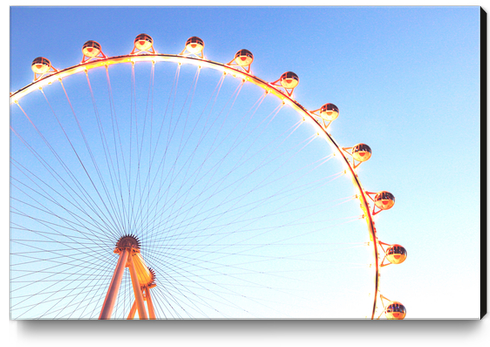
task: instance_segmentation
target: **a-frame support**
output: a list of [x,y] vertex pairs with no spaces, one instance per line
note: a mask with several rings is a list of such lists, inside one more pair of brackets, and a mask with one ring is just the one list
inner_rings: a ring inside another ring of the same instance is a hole
[[[139,241],[133,236],[124,236],[118,242],[114,251],[120,255],[110,284],[105,299],[99,318],[101,320],[106,320],[110,319],[114,308],[125,268],[128,266],[134,293],[135,299],[128,316],[128,319],[133,319],[137,310],[139,319],[143,320],[152,319],[156,319],[152,299],[151,301],[150,289],[156,286],[154,282],[155,278],[154,272],[147,267],[142,258],[140,252]],[[148,311],[143,301],[147,301]]]

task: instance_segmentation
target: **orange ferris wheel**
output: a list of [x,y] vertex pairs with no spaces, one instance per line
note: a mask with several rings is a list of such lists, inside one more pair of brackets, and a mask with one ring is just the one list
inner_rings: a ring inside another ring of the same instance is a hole
[[49,59],[40,56],[33,61],[34,82],[11,94],[11,315],[13,319],[129,319],[236,318],[321,318],[404,319],[407,311],[401,303],[381,295],[380,274],[389,264],[402,264],[408,255],[405,247],[380,241],[374,222],[379,213],[393,208],[396,197],[388,191],[367,192],[360,183],[359,167],[371,158],[372,149],[364,142],[342,148],[333,137],[332,123],[339,118],[339,107],[330,103],[308,109],[295,99],[295,90],[299,85],[299,75],[289,70],[270,83],[253,74],[254,54],[241,48],[228,63],[217,63],[204,55],[204,40],[195,36],[188,39],[179,55],[156,52],[152,36],[141,34],[136,37],[130,54],[108,56],[93,39],[83,44],[81,62],[66,68],[54,67]]

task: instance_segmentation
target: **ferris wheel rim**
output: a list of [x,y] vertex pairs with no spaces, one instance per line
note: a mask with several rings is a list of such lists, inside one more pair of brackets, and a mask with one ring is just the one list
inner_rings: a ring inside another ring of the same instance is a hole
[[10,93],[10,103],[17,103],[23,97],[34,91],[42,88],[66,77],[94,69],[117,64],[143,62],[172,62],[180,65],[187,63],[198,66],[200,68],[205,67],[221,71],[225,74],[229,74],[237,78],[242,78],[243,82],[249,82],[264,89],[266,93],[271,93],[285,104],[289,105],[305,119],[311,120],[318,131],[318,135],[323,134],[332,147],[340,156],[342,161],[346,167],[345,173],[349,172],[353,184],[358,191],[357,197],[361,204],[361,209],[368,228],[370,238],[373,248],[374,257],[375,275],[374,296],[371,320],[375,319],[379,289],[380,266],[378,240],[372,212],[369,206],[367,195],[356,172],[355,168],[337,142],[324,126],[316,119],[314,114],[289,95],[272,84],[254,75],[249,71],[238,69],[226,64],[202,58],[175,54],[153,53],[146,53],[142,54],[130,54],[108,57],[84,62],[59,70],[41,77],[14,92]]

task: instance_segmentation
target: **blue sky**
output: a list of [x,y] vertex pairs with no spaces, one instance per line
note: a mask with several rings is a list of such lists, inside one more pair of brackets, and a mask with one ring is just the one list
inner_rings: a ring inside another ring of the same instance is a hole
[[294,97],[308,109],[315,109],[329,101],[340,108],[340,117],[332,126],[332,134],[341,145],[350,146],[360,142],[366,143],[374,150],[371,160],[360,167],[359,174],[364,187],[371,191],[388,190],[396,196],[395,208],[380,214],[376,221],[379,238],[384,242],[402,244],[408,250],[408,259],[403,265],[387,267],[382,277],[383,293],[391,299],[404,302],[411,318],[477,318],[479,311],[479,203],[480,199],[479,14],[479,7],[401,7],[223,8],[208,7],[204,8],[11,8],[10,43],[10,91],[17,90],[32,80],[31,63],[36,56],[45,56],[59,69],[79,62],[81,45],[89,39],[98,41],[107,55],[119,55],[131,52],[133,38],[143,32],[153,36],[156,50],[163,53],[179,53],[188,37],[197,35],[205,41],[205,55],[212,60],[227,63],[238,49],[247,48],[254,53],[253,73],[265,80],[275,81],[282,72],[292,70],[300,76],[300,82]]

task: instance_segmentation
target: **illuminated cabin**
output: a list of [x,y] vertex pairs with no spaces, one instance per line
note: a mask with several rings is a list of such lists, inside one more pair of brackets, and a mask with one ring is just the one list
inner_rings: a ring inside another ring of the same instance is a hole
[[387,319],[392,320],[402,320],[405,318],[406,314],[406,308],[399,302],[393,301],[386,307],[385,311],[385,315]]
[[389,247],[386,250],[385,254],[388,261],[393,264],[400,264],[404,262],[406,260],[407,256],[407,252],[405,248],[398,244],[394,244]]
[[202,39],[196,36],[194,36],[189,38],[186,42],[186,49],[189,53],[196,54],[196,55],[201,54],[204,48],[204,43]]
[[254,59],[253,55],[250,51],[245,49],[240,49],[235,55],[235,56],[234,60],[236,64],[242,67],[250,66]]
[[368,145],[361,143],[352,147],[352,157],[356,160],[360,162],[364,162],[370,159],[372,154],[372,150],[371,149]]
[[374,202],[377,207],[382,210],[387,210],[393,207],[393,206],[395,202],[395,197],[389,192],[385,191],[381,191],[376,194],[374,198]]
[[[140,51],[148,51],[152,49],[153,45],[153,41],[152,37],[148,35],[143,33],[144,34],[140,34],[135,38],[134,43],[134,48]],[[135,50],[133,50],[133,54],[134,52]]]
[[286,89],[294,89],[299,83],[299,79],[298,75],[293,72],[289,71],[284,73],[283,73],[280,78],[280,82],[282,86]]
[[339,112],[339,110],[337,106],[331,103],[328,103],[323,105],[320,109],[319,113],[321,118],[326,121],[332,121],[338,118]]
[[89,40],[83,45],[82,50],[83,55],[90,58],[93,58],[97,56],[101,53],[101,46],[98,42],[91,40]]
[[51,68],[51,62],[46,58],[42,57],[38,57],[33,60],[32,65],[32,71],[36,74],[44,74],[50,70]]

